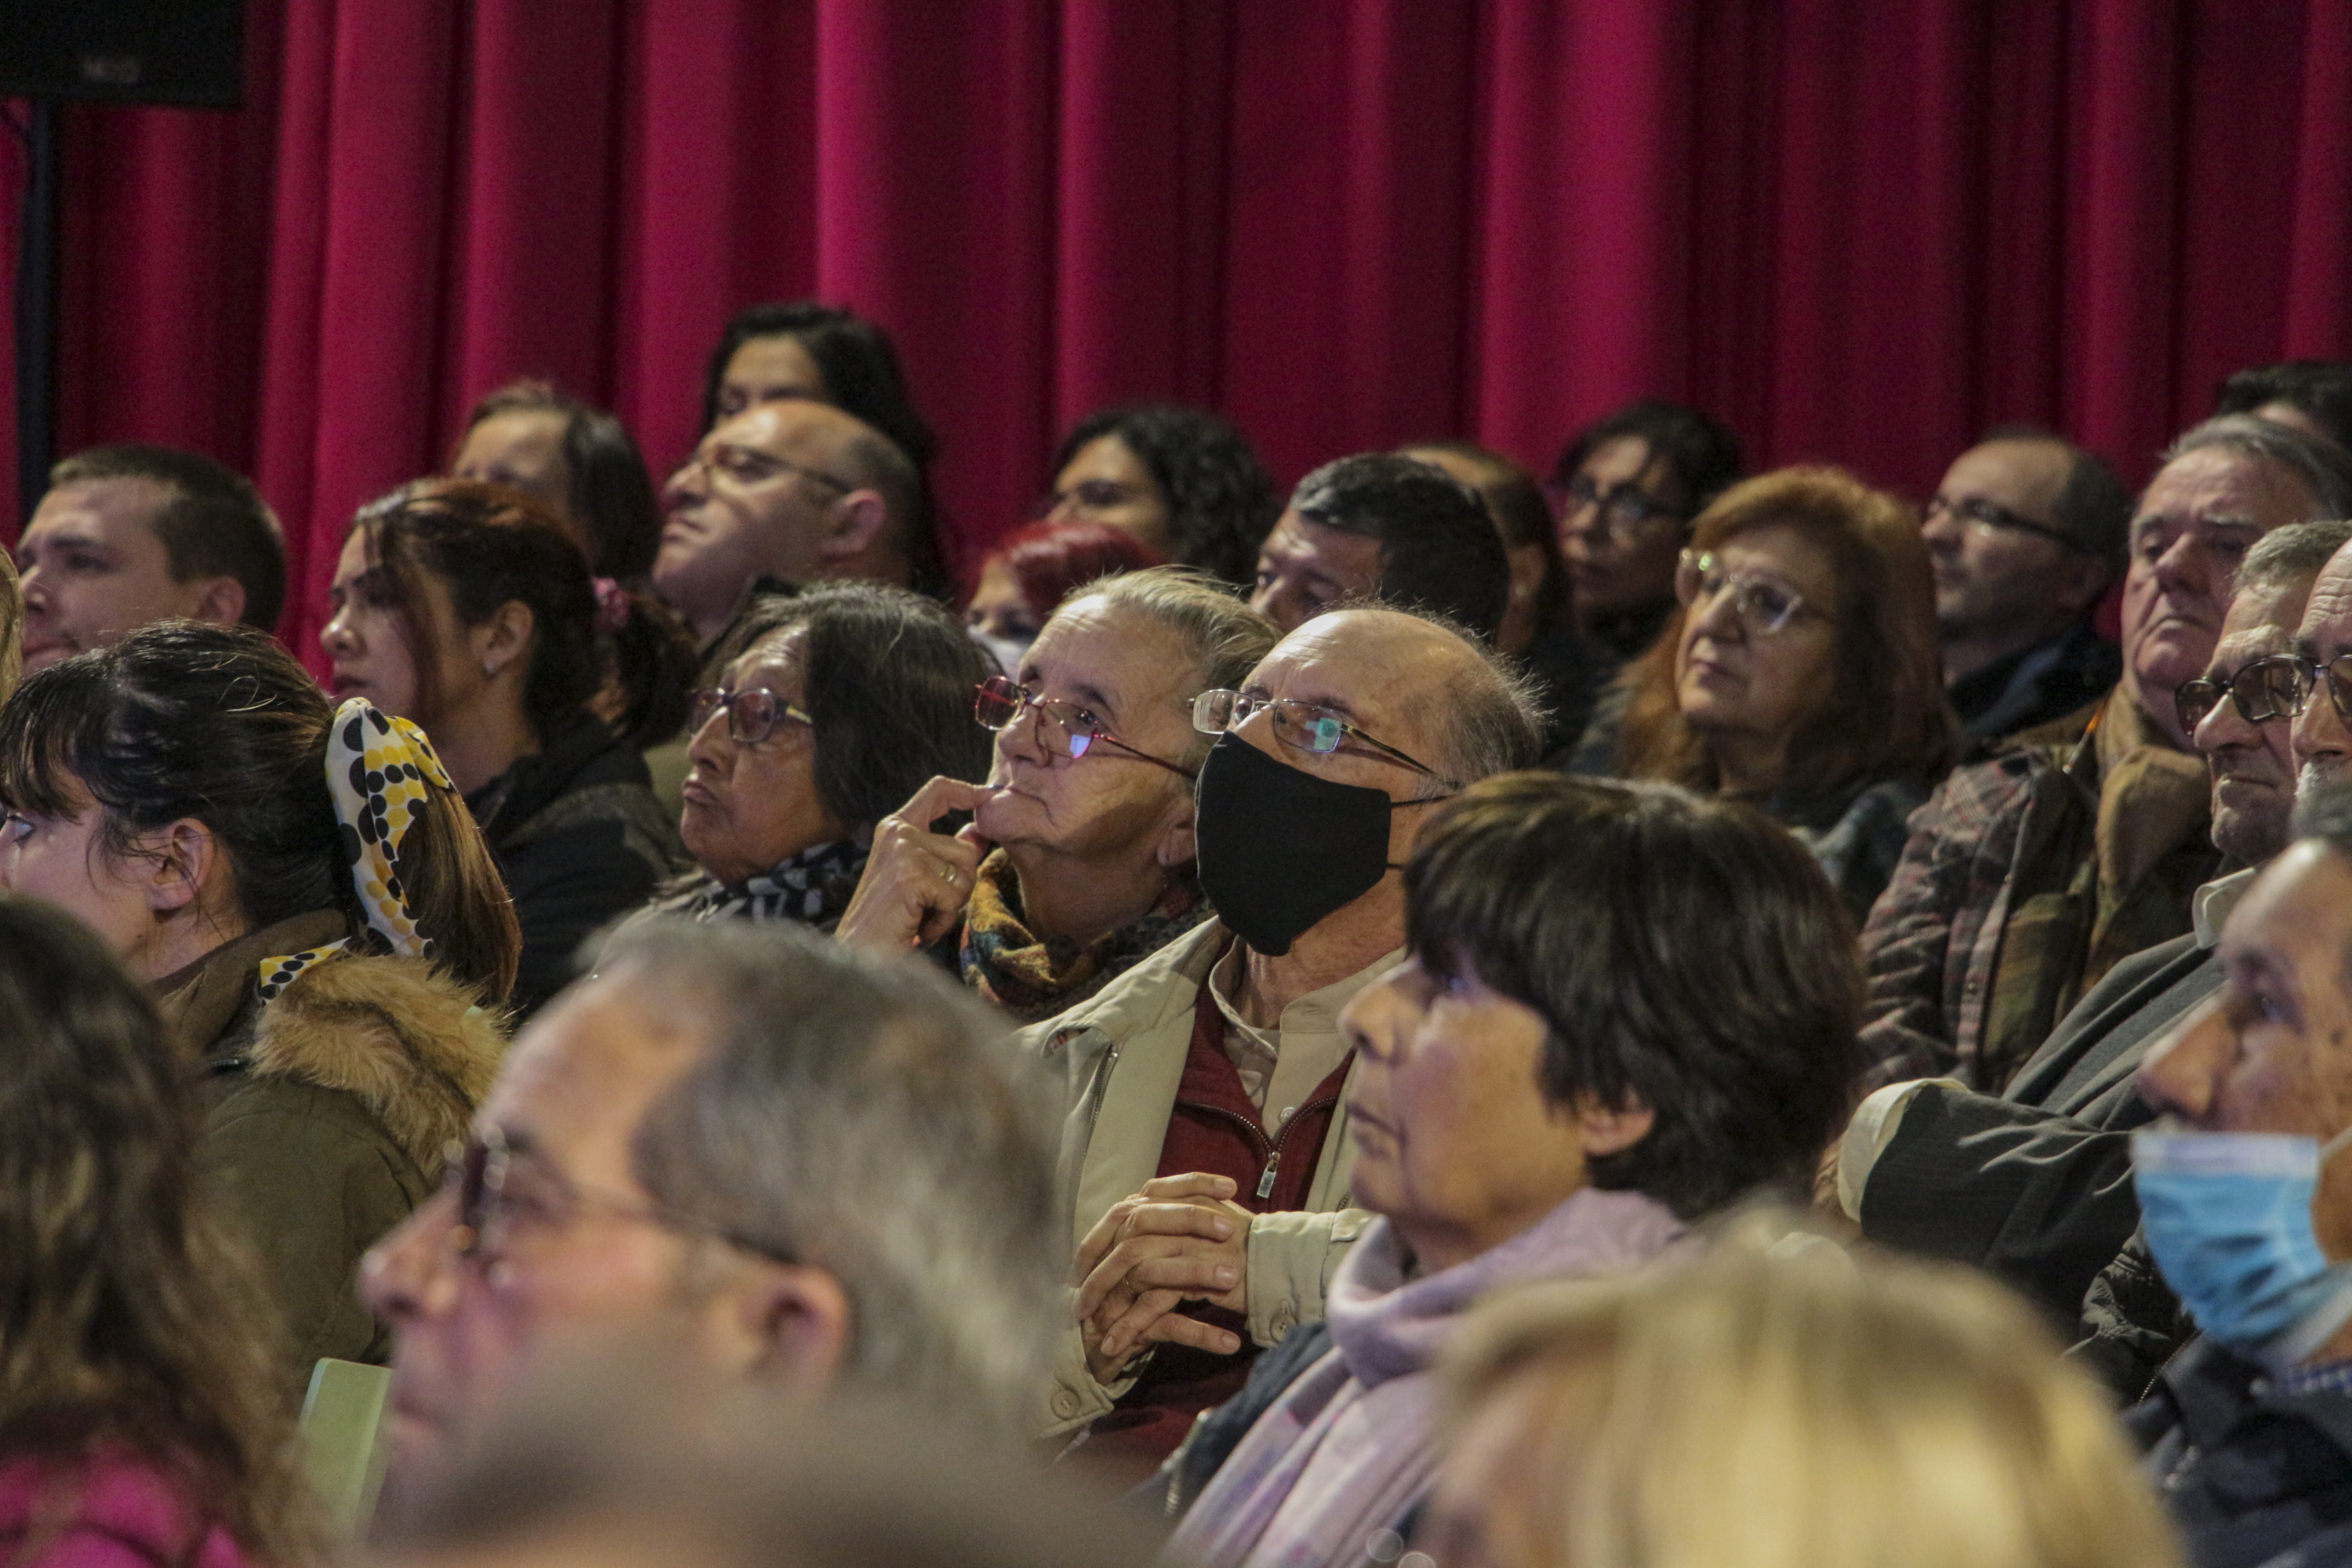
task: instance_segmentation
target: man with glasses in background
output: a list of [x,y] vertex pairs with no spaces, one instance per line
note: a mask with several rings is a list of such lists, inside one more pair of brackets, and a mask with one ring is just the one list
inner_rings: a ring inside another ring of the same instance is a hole
[[883,434],[837,407],[804,398],[760,403],[710,430],[663,489],[665,525],[652,575],[656,590],[688,622],[706,651],[719,639],[755,583],[766,578],[796,585],[822,580],[868,580],[908,586],[921,494],[916,471],[903,452]]
[[2175,690],[2208,672],[2241,561],[2260,536],[2289,523],[2341,517],[2352,509],[2352,455],[2293,429],[2242,415],[2212,418],[2179,437],[2141,498],[2131,528],[2122,611],[2123,674],[2106,700],[2068,721],[2016,737],[1990,760],[1960,768],[1915,816],[1901,862],[1862,933],[1870,988],[1862,1038],[1874,1059],[1871,1086],[1948,1073],[1992,1094],[2041,1047],[2059,1020],[2122,959],[2190,931],[2192,897],[2219,865],[2209,837],[2209,779],[2180,722]]
[[1202,691],[1192,704],[1195,730],[1216,738],[1200,769],[1196,830],[1200,880],[1218,917],[1175,941],[1075,1009],[1030,1027],[1023,1042],[1066,1082],[1061,1177],[1076,1250],[1076,1317],[1046,1393],[1048,1430],[1064,1435],[1091,1426],[1085,1449],[1139,1479],[1181,1439],[1194,1414],[1237,1391],[1256,1352],[1321,1314],[1330,1274],[1368,1218],[1346,1206],[1350,1160],[1343,1104],[1349,1055],[1337,1021],[1347,1002],[1399,957],[1403,943],[1402,868],[1430,805],[1478,779],[1529,764],[1540,742],[1540,721],[1518,682],[1480,647],[1431,618],[1365,607],[1322,614],[1288,636],[1235,689]]
[[391,1405],[395,1486],[414,1479],[499,1407],[536,1360],[582,1345],[625,1339],[791,1398],[816,1398],[838,1388],[894,1398],[950,1428],[1009,1438],[1026,1418],[1049,1351],[1066,1241],[1053,1192],[1053,1086],[1005,1042],[1000,1024],[923,965],[874,962],[791,924],[698,924],[667,916],[634,925],[607,940],[590,973],[534,1018],[509,1052],[446,1188],[371,1252],[362,1268],[362,1293],[397,1332]]
[[1969,739],[1981,742],[2055,721],[2103,698],[2120,674],[2119,651],[2095,633],[2089,619],[2107,585],[2121,569],[2131,514],[2130,498],[2110,469],[2093,454],[2047,432],[2026,426],[1997,429],[1954,461],[1926,509],[1923,533],[1935,575],[1937,631],[1947,691]]
[[[1840,1149],[1838,1188],[1842,1205],[1873,1240],[1989,1268],[2067,1321],[2082,1311],[2092,1280],[2115,1259],[2139,1221],[2129,1166],[2128,1134],[2155,1114],[2135,1088],[2134,1073],[2154,1042],[2222,984],[2216,947],[2227,914],[2262,866],[2286,847],[2299,780],[2292,739],[2309,706],[2305,665],[2292,652],[2316,577],[2352,537],[2352,522],[2292,524],[2265,535],[2249,552],[2208,672],[2177,690],[2179,720],[2206,760],[2211,789],[2211,840],[2229,872],[2197,891],[2191,932],[2123,960],[2072,1012],[2000,1093],[1971,1093],[1949,1079],[1893,1085],[1874,1093],[1854,1116]],[[2137,1343],[2095,1312],[2099,1360],[2125,1397],[2136,1396],[2147,1380]],[[2337,580],[2352,593],[2352,558]]]

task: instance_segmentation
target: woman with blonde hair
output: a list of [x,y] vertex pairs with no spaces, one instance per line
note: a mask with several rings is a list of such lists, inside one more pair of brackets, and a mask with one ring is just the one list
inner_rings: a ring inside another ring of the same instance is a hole
[[1935,633],[1932,576],[1916,514],[1903,502],[1837,468],[1795,467],[1746,480],[1727,490],[1697,517],[1675,578],[1678,608],[1655,643],[1622,677],[1623,722],[1613,762],[1624,776],[1665,780],[1748,801],[1783,823],[1813,851],[1860,920],[1891,875],[1905,841],[1906,818],[1956,758],[1960,731],[1943,691]]
[[1488,1302],[1465,1328],[1442,1372],[1445,1457],[1420,1545],[1446,1568],[2179,1568],[2181,1550],[2105,1399],[2023,1303],[1984,1277],[1950,1266],[1846,1253],[1827,1239],[1750,1215],[1714,1250],[1687,1264],[1612,1281],[1540,1286]]

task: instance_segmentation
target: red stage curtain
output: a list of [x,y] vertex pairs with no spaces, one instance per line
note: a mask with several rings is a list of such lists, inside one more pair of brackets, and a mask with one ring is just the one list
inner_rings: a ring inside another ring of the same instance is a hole
[[[1459,431],[1542,465],[1576,424],[1643,392],[1696,400],[1738,428],[1759,463],[1832,459],[1916,494],[1982,426],[2042,420],[2089,441],[2134,479],[2232,367],[2288,355],[2352,353],[2352,0],[250,0],[247,108],[239,112],[68,110],[63,443],[137,437],[192,445],[253,471],[292,530],[299,591],[284,632],[308,656],[341,528],[362,500],[444,460],[469,401],[509,375],[543,373],[620,411],[663,468],[693,441],[704,355],[726,315],[753,300],[818,295],[874,315],[897,333],[924,407],[946,437],[940,489],[967,547],[1001,532],[1038,489],[1055,432],[1106,401],[1164,395],[1221,406],[1250,430],[1284,479],[1336,453]],[[12,224],[21,159],[0,173]]]

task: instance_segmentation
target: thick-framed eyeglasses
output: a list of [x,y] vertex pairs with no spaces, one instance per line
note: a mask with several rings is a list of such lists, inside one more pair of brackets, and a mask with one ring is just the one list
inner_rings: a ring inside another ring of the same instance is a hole
[[2292,655],[2273,655],[2251,660],[2221,680],[2201,678],[2182,683],[2175,690],[2176,712],[2184,733],[2191,735],[2226,697],[2244,721],[2252,725],[2293,716],[2301,711],[2308,688],[2301,661]]
[[1346,739],[1454,789],[1463,788],[1460,783],[1369,733],[1328,709],[1289,699],[1275,699],[1220,689],[1202,692],[1193,700],[1192,721],[1196,731],[1214,735],[1238,731],[1263,711],[1268,715],[1276,739],[1294,748],[1319,755],[1331,755]]
[[833,475],[782,457],[729,442],[693,454],[677,468],[675,478],[681,478],[698,465],[741,486],[760,483],[783,473],[791,473],[845,495],[859,488]]
[[1549,481],[1544,487],[1556,516],[1564,521],[1573,511],[1592,507],[1605,528],[1612,536],[1627,536],[1652,521],[1663,519],[1681,523],[1688,521],[1688,514],[1647,493],[1633,481],[1622,482],[1604,490],[1586,474],[1578,473],[1566,481]]
[[2190,732],[2217,706],[2224,690],[2248,723],[2259,723],[2273,719],[2300,717],[2315,688],[2324,682],[2339,718],[2352,725],[2352,653],[2344,654],[2324,664],[2294,655],[2273,655],[2252,661],[2233,674],[2226,684],[2202,679],[2187,682],[2176,689],[2176,709],[2185,732]]
[[1822,616],[1796,591],[1771,579],[1758,575],[1734,575],[1712,552],[1685,549],[1679,557],[1675,580],[1676,596],[1685,610],[1714,603],[1721,594],[1732,594],[1734,612],[1748,636],[1768,637],[1779,634],[1799,618]]
[[974,718],[987,730],[1002,731],[1014,723],[1026,710],[1038,713],[1040,739],[1048,751],[1076,760],[1096,753],[1097,747],[1106,747],[1167,770],[1190,781],[1196,773],[1148,753],[1111,734],[1093,712],[1081,705],[1060,700],[1040,698],[1010,679],[999,675],[982,682],[975,689]]
[[552,1232],[593,1215],[647,1224],[679,1235],[713,1239],[778,1262],[797,1262],[789,1251],[655,1204],[593,1191],[569,1180],[549,1179],[545,1191],[522,1194],[511,1181],[516,1157],[502,1132],[494,1126],[449,1149],[448,1180],[457,1187],[457,1222],[450,1239],[457,1255],[486,1267],[510,1258],[517,1232],[534,1228]]
[[730,691],[724,689],[701,689],[692,693],[688,734],[698,734],[722,706],[728,711],[728,735],[736,745],[751,745],[769,740],[780,724],[787,721],[814,728],[813,715],[765,687]]
[[1929,522],[1947,515],[1958,519],[1980,537],[1989,537],[2005,531],[2029,533],[2050,539],[2071,550],[2076,547],[2071,538],[2056,525],[2031,518],[1982,497],[1956,500],[1939,492],[1929,499],[1924,510],[1924,519]]

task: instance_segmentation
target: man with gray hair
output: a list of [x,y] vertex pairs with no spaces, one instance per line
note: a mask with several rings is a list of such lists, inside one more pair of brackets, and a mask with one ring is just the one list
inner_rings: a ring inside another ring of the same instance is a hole
[[1218,737],[1200,773],[1196,829],[1200,879],[1218,918],[1179,938],[1075,1009],[1031,1026],[1021,1040],[1066,1079],[1068,1107],[1061,1154],[1066,1221],[1077,1242],[1076,1314],[1047,1394],[1049,1430],[1066,1434],[1095,1423],[1088,1451],[1144,1473],[1177,1444],[1196,1413],[1239,1389],[1255,1352],[1320,1315],[1332,1269],[1370,1216],[1346,1206],[1351,1156],[1344,1102],[1351,1060],[1338,1018],[1348,1001],[1401,957],[1403,943],[1402,869],[1430,805],[1479,779],[1532,763],[1542,724],[1521,683],[1469,637],[1425,615],[1376,607],[1331,610],[1291,631],[1235,689],[1202,692],[1192,706],[1195,728]]
[[1895,1084],[1874,1092],[1857,1111],[1841,1146],[1837,1182],[1842,1205],[1872,1240],[1986,1268],[2065,1318],[2080,1312],[2093,1279],[2115,1258],[2139,1220],[2130,1184],[2128,1134],[2155,1115],[2134,1088],[2134,1073],[2155,1040],[2222,984],[2217,945],[2224,919],[2261,867],[2286,847],[2298,785],[2293,742],[2302,684],[2291,654],[2319,582],[2352,584],[2352,521],[2296,523],[2266,534],[2247,554],[2211,664],[2203,677],[2180,688],[2176,701],[2210,770],[2213,841],[2230,872],[2198,889],[2190,933],[2125,959],[2082,1001],[2000,1093],[1970,1092],[1948,1079]]
[[2209,836],[2208,777],[2178,716],[2174,689],[2207,672],[2240,563],[2255,541],[2278,526],[2352,514],[2352,454],[2282,425],[2229,415],[2196,426],[2177,441],[2141,498],[2132,522],[2122,610],[2123,676],[2111,694],[2067,720],[2016,737],[1989,760],[1958,770],[1912,818],[1910,842],[1862,935],[1870,986],[1863,1039],[1874,1058],[1871,1085],[1951,1073],[1980,1091],[1997,1092],[2073,1006],[2121,959],[2189,931],[2192,896],[2218,868]]
[[922,964],[869,960],[791,924],[712,925],[654,919],[609,938],[591,973],[536,1017],[513,1046],[446,1189],[374,1249],[362,1267],[362,1293],[395,1329],[394,1459],[407,1470],[499,1404],[530,1360],[564,1342],[622,1332],[670,1341],[710,1371],[812,1396],[841,1385],[913,1403],[948,1422],[1003,1433],[1024,1415],[1049,1354],[1066,1237],[1053,1197],[1052,1089],[985,1011]]

